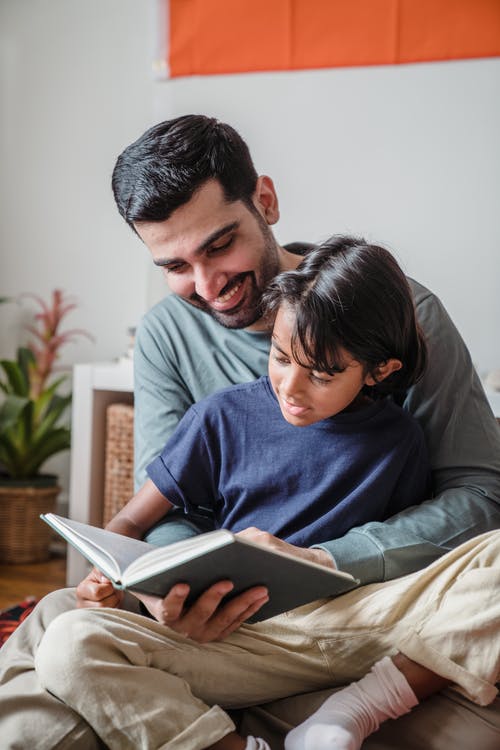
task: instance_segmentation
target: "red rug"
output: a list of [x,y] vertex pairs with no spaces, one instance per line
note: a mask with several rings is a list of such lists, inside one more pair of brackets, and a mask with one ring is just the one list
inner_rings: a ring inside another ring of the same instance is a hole
[[0,612],[0,647],[1,647],[22,621],[31,613],[38,600],[33,597],[27,597],[25,600],[14,606]]

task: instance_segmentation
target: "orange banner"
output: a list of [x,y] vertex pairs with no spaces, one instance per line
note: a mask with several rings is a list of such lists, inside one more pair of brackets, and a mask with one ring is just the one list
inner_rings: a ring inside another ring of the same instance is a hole
[[169,68],[171,77],[249,72],[393,64],[500,56],[500,0],[169,0]]

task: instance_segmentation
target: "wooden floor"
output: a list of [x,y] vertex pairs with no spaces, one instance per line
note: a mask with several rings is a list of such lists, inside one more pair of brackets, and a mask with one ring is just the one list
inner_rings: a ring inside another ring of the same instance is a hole
[[28,596],[40,598],[51,591],[65,586],[66,566],[66,558],[63,550],[56,549],[48,562],[31,564],[2,564],[0,568],[0,611],[16,604]]

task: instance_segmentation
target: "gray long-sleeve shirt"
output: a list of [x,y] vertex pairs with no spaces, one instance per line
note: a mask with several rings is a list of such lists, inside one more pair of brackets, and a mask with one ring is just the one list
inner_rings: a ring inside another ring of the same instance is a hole
[[[420,421],[428,445],[433,481],[433,497],[419,506],[415,506],[384,522],[369,523],[351,530],[341,538],[319,545],[331,554],[339,568],[350,572],[364,583],[392,579],[421,568],[470,537],[500,526],[500,430],[490,408],[464,342],[437,297],[418,283],[410,280],[419,320],[426,337],[428,348],[428,367],[422,380],[407,392],[403,405]],[[139,487],[146,479],[145,468],[161,450],[188,407],[210,393],[228,385],[253,380],[266,372],[270,340],[269,334],[223,328],[210,317],[174,295],[169,295],[145,315],[137,333],[135,353],[135,445],[136,483]]]

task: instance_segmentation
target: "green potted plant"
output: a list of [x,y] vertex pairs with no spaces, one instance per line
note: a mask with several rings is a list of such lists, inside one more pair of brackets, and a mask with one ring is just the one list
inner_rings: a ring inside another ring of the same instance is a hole
[[39,518],[40,512],[54,511],[59,490],[57,476],[42,473],[43,466],[50,457],[70,447],[70,428],[64,421],[71,399],[67,384],[68,375],[54,376],[56,364],[62,346],[87,332],[75,329],[61,332],[61,322],[76,305],[67,299],[61,290],[54,290],[50,304],[35,295],[25,295],[33,298],[39,307],[33,325],[27,327],[33,338],[26,346],[18,348],[15,360],[0,360],[0,404],[0,561],[12,563],[37,562],[48,559],[51,531]]

